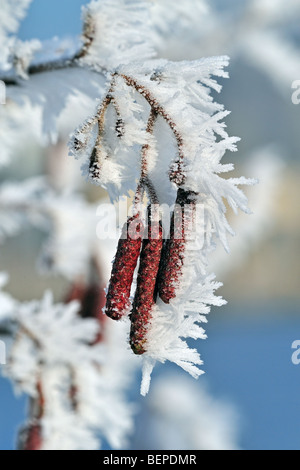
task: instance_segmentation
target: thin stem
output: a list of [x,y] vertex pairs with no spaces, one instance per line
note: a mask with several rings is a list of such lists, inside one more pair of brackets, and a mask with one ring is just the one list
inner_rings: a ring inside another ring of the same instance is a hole
[[76,384],[76,371],[74,367],[70,367],[70,380],[71,384],[69,392],[69,397],[72,409],[75,413],[76,411],[77,413],[79,404],[78,401],[78,388]]
[[[143,145],[141,153],[142,156],[141,161],[141,174],[139,184],[137,188],[135,199],[135,207],[141,204],[143,197],[144,193],[144,189],[147,188],[149,197],[152,204],[156,204],[160,204],[159,203],[156,191],[148,175],[149,161],[149,152],[151,149],[151,144],[149,140],[148,142]],[[148,121],[146,131],[149,137],[149,139],[153,136],[154,128],[158,115],[155,109],[151,109],[150,115]]]
[[96,32],[96,24],[93,20],[92,14],[88,13],[85,18],[85,20],[83,26],[83,34],[82,32],[83,45],[81,49],[75,56],[76,59],[81,59],[85,57],[88,53],[89,49],[92,45],[93,44]]
[[155,188],[153,184],[148,177],[145,180],[145,185],[147,188],[151,203],[157,205],[159,204],[159,201]]
[[39,379],[36,386],[37,393],[37,397],[32,399],[31,401],[30,408],[31,419],[38,420],[39,420],[43,417],[45,408],[45,399],[42,386],[41,380]]
[[[148,154],[151,147],[150,142],[148,142],[143,145],[142,150],[141,172],[141,181],[143,181],[147,179],[148,175],[148,159],[149,161]],[[154,128],[156,122],[157,116],[157,112],[153,109],[151,109],[150,115],[148,120],[147,127],[146,131],[149,136],[153,136]]]
[[[74,57],[69,59],[61,59],[53,61],[46,62],[39,64],[32,64],[26,71],[27,76],[33,76],[39,74],[52,71],[64,70],[65,69],[78,67],[78,62]],[[7,75],[2,75],[0,79],[2,81],[8,86],[19,86],[23,80],[18,77]]]
[[104,99],[101,105],[97,114],[96,119],[98,122],[98,134],[95,146],[90,158],[90,170],[94,170],[93,169],[98,162],[99,164],[99,154],[98,150],[99,150],[103,142],[103,138],[105,129],[105,116],[108,108],[112,101],[112,93],[111,95],[112,87]]
[[137,80],[124,74],[119,75],[124,79],[127,85],[135,88],[137,92],[143,96],[146,100],[152,109],[166,121],[173,132],[176,140],[179,154],[179,158],[176,163],[177,167],[176,171],[172,172],[175,176],[172,176],[170,171],[170,179],[175,182],[178,186],[182,186],[185,181],[185,176],[183,171],[184,163],[184,143],[183,138],[181,134],[177,128],[176,124],[169,115],[162,105],[158,103],[156,99],[146,87],[140,84],[139,84]]
[[[73,56],[67,59],[60,59],[39,64],[30,65],[26,71],[27,76],[31,76],[46,72],[66,69],[80,67],[80,60],[87,56],[90,48],[94,41],[96,30],[96,26],[91,15],[88,15],[83,26],[83,32],[82,34],[83,44],[80,50]],[[8,86],[19,86],[21,81],[19,77],[4,75],[2,78],[0,75],[0,81],[2,81]],[[108,70],[103,67],[100,68],[104,73]],[[100,66],[97,65],[97,71],[99,71]]]

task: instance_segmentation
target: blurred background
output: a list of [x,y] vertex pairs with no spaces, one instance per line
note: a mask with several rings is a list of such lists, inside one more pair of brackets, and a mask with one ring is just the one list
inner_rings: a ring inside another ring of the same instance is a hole
[[[300,367],[292,364],[292,343],[300,338],[300,215],[298,206],[300,181],[300,106],[292,103],[292,82],[300,79],[300,38],[299,31],[300,9],[292,0],[286,2],[270,1],[231,0],[226,2],[215,0],[209,3],[211,10],[198,26],[193,23],[184,34],[184,40],[176,34],[176,24],[161,56],[173,59],[193,59],[209,55],[227,55],[231,57],[230,80],[224,80],[222,94],[216,98],[233,112],[227,119],[229,134],[241,137],[238,154],[227,155],[228,162],[235,162],[237,174],[260,179],[260,185],[247,190],[253,215],[229,216],[238,236],[231,240],[231,256],[217,250],[211,261],[218,278],[225,284],[219,293],[228,300],[228,306],[212,310],[207,327],[208,340],[197,345],[204,361],[206,374],[196,382],[171,365],[156,367],[151,392],[147,398],[139,397],[139,375],[131,386],[130,397],[137,404],[136,429],[130,443],[132,449],[189,449],[219,447],[250,449],[300,449]],[[45,242],[43,233],[29,228],[7,240],[0,253],[1,270],[9,272],[12,278],[7,290],[20,300],[39,299],[46,288],[52,287],[57,299],[61,300],[67,292],[67,282],[60,277],[40,276],[36,269],[36,251]],[[46,41],[56,36],[68,39],[81,33],[80,9],[87,2],[76,0],[33,2],[19,32],[19,37],[25,40],[35,38]],[[26,138],[19,143],[28,156],[25,166],[15,159],[14,164],[0,173],[1,180],[21,180],[28,176],[49,173],[49,161],[53,155],[63,155],[74,179],[80,180],[80,170],[67,156],[66,143],[63,139],[59,144],[45,148]],[[26,397],[16,397],[9,383],[0,378],[0,450],[13,449],[17,428],[24,419],[26,411]],[[99,188],[83,186],[91,201],[101,197]],[[196,405],[191,410],[191,401]],[[184,410],[175,414],[171,411]]]

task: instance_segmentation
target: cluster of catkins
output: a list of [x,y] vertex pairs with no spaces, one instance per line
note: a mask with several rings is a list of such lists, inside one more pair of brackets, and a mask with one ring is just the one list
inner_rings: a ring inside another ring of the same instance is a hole
[[[159,297],[166,305],[175,298],[182,274],[186,247],[186,232],[192,227],[194,209],[196,202],[196,194],[179,188],[174,211],[172,215],[170,231],[168,238],[164,237],[162,224],[157,213],[149,205],[148,212],[148,223],[145,228],[140,212],[129,218],[123,229],[113,266],[107,296],[105,312],[112,319],[119,320],[130,312],[131,327],[130,336],[130,344],[134,353],[140,355],[147,351],[147,331],[152,317],[151,312]],[[134,274],[139,260],[139,266],[135,294],[131,308],[130,297]]]
[[[196,203],[198,195],[189,189],[186,183],[184,155],[182,149],[183,143],[179,132],[167,112],[150,93],[146,88],[125,75],[119,76],[116,72],[113,76],[109,91],[102,103],[95,118],[86,122],[74,138],[74,148],[76,153],[86,149],[91,129],[96,123],[97,129],[97,139],[90,152],[89,167],[89,177],[98,183],[103,180],[103,173],[109,173],[107,164],[110,160],[108,145],[105,137],[106,115],[110,105],[114,108],[116,117],[115,132],[118,138],[122,138],[127,128],[122,119],[122,114],[114,94],[117,81],[122,80],[128,86],[136,90],[150,104],[150,113],[145,134],[145,142],[141,150],[141,173],[136,192],[133,216],[129,217],[123,229],[114,261],[107,294],[105,314],[113,320],[119,320],[128,315],[131,321],[130,342],[133,352],[139,356],[147,351],[147,332],[151,323],[153,309],[159,298],[168,305],[177,295],[177,291],[182,277],[186,248],[187,233],[194,225]],[[177,197],[170,225],[167,229],[163,228],[155,187],[149,177],[149,163],[153,150],[155,124],[160,115],[169,125],[177,142],[178,152],[178,159],[170,165],[169,179],[177,188]],[[150,202],[147,218],[143,218],[143,203],[146,192]],[[139,263],[135,294],[131,303],[131,295],[135,271]]]

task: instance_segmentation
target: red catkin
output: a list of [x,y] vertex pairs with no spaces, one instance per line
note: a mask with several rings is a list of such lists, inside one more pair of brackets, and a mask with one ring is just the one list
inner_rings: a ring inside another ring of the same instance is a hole
[[172,215],[170,235],[163,248],[157,284],[157,288],[160,296],[164,303],[169,304],[171,300],[175,298],[178,285],[179,285],[184,263],[186,246],[186,240],[187,232],[191,227],[193,223],[193,216],[196,205],[196,193],[179,189],[174,211]]
[[19,450],[37,451],[42,449],[42,432],[40,424],[37,422],[32,422],[22,429],[19,435],[19,442],[18,446]]
[[31,414],[32,416],[29,422],[23,427],[19,433],[18,438],[18,450],[29,450],[34,451],[41,450],[43,443],[43,435],[42,431],[41,420],[44,414],[45,402],[45,398],[43,392],[42,384],[39,379],[36,386],[37,397],[31,400]]
[[157,221],[151,221],[151,215],[149,218],[148,239],[144,239],[140,259],[140,264],[137,282],[137,287],[131,315],[131,323],[130,344],[132,349],[135,354],[140,355],[146,353],[145,345],[147,337],[147,330],[152,317],[151,312],[155,302],[155,290],[163,243],[163,232],[161,224]]
[[128,311],[130,307],[130,293],[134,274],[140,253],[144,229],[143,222],[138,214],[130,218],[129,218],[123,229],[122,236],[119,242],[115,259],[113,265],[107,296],[105,312],[107,316],[115,320],[120,320]]

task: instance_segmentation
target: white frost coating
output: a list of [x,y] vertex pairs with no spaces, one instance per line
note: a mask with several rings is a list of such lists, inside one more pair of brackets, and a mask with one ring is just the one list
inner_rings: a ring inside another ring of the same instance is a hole
[[81,60],[82,64],[111,70],[120,65],[143,59],[147,60],[155,55],[154,51],[151,45],[151,34],[149,8],[149,2],[142,0],[93,0],[83,11],[84,20],[93,39],[86,54]]
[[[189,246],[186,247],[185,265],[182,276],[183,283],[179,287],[176,299],[167,306],[160,302],[153,311],[153,317],[150,323],[144,357],[145,365],[141,394],[146,394],[149,388],[151,369],[156,361],[164,362],[169,359],[197,378],[202,373],[198,366],[203,364],[197,351],[189,348],[184,340],[189,337],[196,339],[205,339],[204,330],[198,325],[204,321],[203,315],[209,313],[211,305],[221,306],[225,303],[222,299],[215,297],[214,292],[221,285],[214,282],[214,276],[208,274],[207,268],[208,254],[214,249],[217,238],[228,250],[227,233],[233,233],[226,219],[226,207],[222,199],[226,199],[235,212],[238,208],[248,213],[247,199],[238,187],[242,184],[253,184],[254,180],[238,179],[223,179],[219,175],[233,169],[231,165],[222,166],[221,160],[226,150],[236,151],[235,143],[238,139],[229,137],[222,121],[227,114],[220,105],[212,101],[208,87],[221,90],[211,75],[227,77],[222,68],[227,65],[227,57],[203,60],[190,64],[166,64],[162,62],[157,66],[159,82],[147,80],[146,70],[134,71],[134,75],[138,82],[149,90],[152,96],[161,104],[176,126],[183,140],[183,150],[187,169],[185,187],[200,194],[199,201],[204,207],[205,219],[204,233],[198,234],[200,239],[198,252],[189,251]],[[181,67],[181,74],[177,73],[177,67]],[[217,135],[221,138],[218,142]]]
[[99,440],[93,432],[80,416],[71,409],[69,401],[70,371],[62,365],[58,367],[49,367],[43,370],[41,377],[45,392],[45,400],[46,406],[42,420],[43,428],[43,443],[42,450],[98,450],[100,445]]
[[23,41],[20,40],[15,38],[13,46],[11,50],[11,54],[13,58],[14,62],[15,71],[17,75],[23,79],[28,79],[27,71],[31,63],[36,52],[40,50],[42,46],[41,42],[39,40]]
[[[199,200],[205,209],[205,241],[197,253],[187,251],[185,271],[178,296],[168,307],[159,302],[153,313],[153,320],[148,333],[148,353],[145,357],[142,393],[147,393],[152,369],[156,361],[173,361],[196,378],[201,374],[199,367],[202,363],[198,352],[187,347],[186,338],[205,339],[205,333],[201,326],[212,305],[221,305],[225,302],[213,293],[219,287],[207,267],[208,256],[218,240],[227,248],[227,234],[233,232],[226,219],[225,199],[235,211],[239,208],[247,212],[247,201],[238,185],[251,183],[245,179],[222,179],[221,175],[233,169],[233,165],[221,165],[221,159],[227,150],[235,151],[238,139],[228,136],[223,122],[228,113],[211,98],[210,89],[220,92],[221,88],[214,77],[228,77],[224,69],[228,64],[228,57],[218,57],[191,62],[148,61],[155,56],[153,48],[153,31],[149,28],[151,3],[137,0],[93,0],[84,11],[86,26],[86,40],[90,37],[91,43],[80,60],[83,66],[91,66],[102,71],[102,75],[75,68],[37,74],[21,87],[11,87],[8,97],[18,104],[11,105],[0,133],[5,135],[5,152],[19,131],[14,122],[24,127],[24,115],[30,122],[30,133],[46,144],[57,141],[60,136],[65,137],[72,122],[80,122],[83,109],[90,116],[95,106],[95,97],[102,98],[107,71],[117,71],[114,88],[111,92],[113,102],[108,113],[101,162],[102,177],[98,180],[108,191],[112,200],[134,189],[140,170],[140,146],[150,142],[151,148],[149,172],[162,203],[174,198],[174,186],[167,181],[168,166],[177,156],[175,133],[179,135],[186,173],[185,188],[199,193]],[[41,198],[47,212],[46,217],[52,221],[52,236],[47,248],[47,256],[53,263],[56,271],[65,274],[69,279],[83,273],[94,247],[91,238],[92,217],[89,206],[64,194],[59,198]],[[173,30],[176,15],[181,12],[185,26],[196,17],[196,12],[203,12],[203,3],[199,1],[192,10],[185,10],[188,0],[172,6],[172,2],[166,0],[153,7],[166,10],[167,27],[157,22],[155,28],[164,34]],[[77,148],[73,139],[73,151],[77,157],[87,160],[95,142],[95,125],[93,120],[77,132]],[[153,138],[145,134],[150,107],[154,101],[165,116],[159,116]],[[36,364],[33,355],[26,365],[16,366],[16,376],[23,380],[23,374],[37,378]],[[26,358],[35,347],[29,335],[16,346]],[[4,223],[3,237],[15,233],[23,223],[16,215],[13,228]],[[87,374],[86,381],[96,384],[90,362],[89,367],[77,372],[82,375]],[[91,421],[94,413],[82,399],[82,413]],[[162,136],[161,128],[167,126],[166,115],[174,128]],[[45,351],[54,357],[53,345],[49,339]],[[38,322],[33,322],[28,312],[28,327],[38,328]],[[114,124],[117,116],[123,124],[117,133]],[[62,381],[67,381],[65,364],[61,364]],[[149,92],[148,101],[141,95],[140,86]],[[24,49],[20,54],[25,57],[24,71],[28,64],[28,55]],[[122,74],[135,82],[136,86],[129,86]],[[36,382],[25,385],[33,393]],[[163,145],[166,149],[162,160],[160,152]],[[51,310],[45,298],[43,308]],[[31,207],[25,215],[29,219],[32,212]],[[55,380],[50,375],[49,383],[55,384]],[[216,42],[218,37],[214,30],[213,38]],[[63,336],[57,331],[59,343]],[[72,234],[67,230],[70,225],[73,230]],[[82,228],[87,228],[85,237]],[[76,426],[71,419],[69,425]],[[35,212],[40,215],[39,207]]]
[[[147,143],[145,129],[150,106],[140,95],[137,100],[138,91],[122,79],[122,75],[135,80],[138,86],[146,87],[151,96],[166,112],[175,125],[183,140],[183,147],[186,167],[190,168],[188,185],[191,190],[198,189],[199,174],[204,175],[208,173],[205,184],[211,186],[219,183],[220,179],[211,175],[212,171],[221,172],[228,171],[228,167],[224,167],[219,163],[226,150],[235,151],[238,138],[229,137],[225,130],[223,119],[228,114],[220,104],[214,102],[210,94],[210,88],[220,92],[221,87],[212,76],[227,78],[229,74],[223,70],[228,64],[228,57],[218,57],[191,62],[181,62],[177,63],[161,60],[122,66],[118,70],[119,76],[115,79],[112,95],[119,110],[120,116],[124,123],[123,136],[118,139],[106,129],[101,144],[100,153],[104,152],[103,160],[106,167],[105,156],[117,170],[110,172],[110,184],[107,180],[108,171],[103,172],[103,182],[101,177],[96,179],[109,193],[113,201],[118,196],[128,194],[128,191],[133,189],[133,182],[138,176],[140,168],[136,146]],[[94,137],[86,141],[86,125],[83,125],[74,135],[71,145],[71,153],[80,158],[85,155],[90,157],[92,146],[95,142]],[[150,162],[149,172],[165,174],[165,161],[153,153],[155,161]],[[234,186],[239,185],[238,180],[234,184],[221,181],[224,186],[230,187],[234,197],[239,197],[242,208],[246,209],[246,201]],[[83,148],[75,149],[74,138],[83,143]],[[171,185],[165,183],[166,188],[165,197],[171,192]],[[84,166],[84,173],[88,175],[88,162]],[[217,144],[215,133],[222,138]],[[107,129],[112,127],[108,118]],[[223,195],[220,191],[219,200],[221,201]],[[86,122],[94,122],[93,118]],[[209,193],[213,188],[207,188]],[[169,159],[173,157],[170,152]],[[207,189],[203,187],[204,194]],[[172,144],[171,138],[168,145]],[[195,160],[199,160],[195,166]]]
[[115,322],[109,320],[106,329],[107,336],[103,349],[106,358],[101,367],[101,373],[97,372],[93,363],[87,366],[78,365],[76,372],[75,381],[79,385],[78,402],[78,413],[81,417],[92,429],[99,430],[113,448],[121,449],[126,446],[128,437],[133,429],[133,407],[126,402],[124,392],[130,385],[130,381],[133,373],[137,366],[137,361],[135,361],[124,341],[124,335],[129,326],[125,323],[115,324]]
[[[38,116],[32,126],[35,133],[35,138],[43,145],[55,144],[58,141],[59,137],[68,138],[69,134],[74,127],[83,117],[87,113],[93,112],[95,105],[95,101],[103,92],[103,87],[105,83],[105,79],[97,74],[78,68],[74,68],[71,70],[59,70],[42,74],[37,74],[21,85],[23,87],[9,88],[6,95],[22,108],[25,104],[28,107],[30,115]],[[19,121],[22,117],[22,113],[21,116],[15,116]],[[2,113],[6,114],[5,109]]]
[[[109,87],[118,114],[114,118],[124,119],[123,135],[118,137],[120,144],[120,152],[115,152],[116,130],[113,138],[109,138],[109,129],[113,128],[109,115],[104,126],[101,119],[101,138],[98,142],[100,153],[104,151],[107,156],[98,160],[103,164],[106,158],[120,164],[128,183],[120,187],[120,174],[112,169],[110,176],[106,171],[103,178],[94,179],[109,191],[111,199],[115,199],[116,195],[122,196],[128,192],[128,184],[135,190],[136,178],[129,179],[134,175],[125,171],[134,166],[137,143],[149,144],[149,175],[154,188],[159,187],[160,203],[169,200],[171,185],[159,154],[159,142],[160,132],[154,127],[153,135],[147,137],[142,129],[138,126],[139,132],[126,138],[126,132],[132,128],[137,127],[137,122],[144,121],[144,129],[148,119],[150,107],[170,126],[169,144],[177,144],[177,153],[181,155],[185,180],[183,186],[187,191],[193,191],[198,194],[198,201],[204,212],[204,224],[200,229],[197,240],[192,245],[186,244],[184,266],[181,285],[177,286],[177,296],[168,306],[159,301],[151,313],[152,317],[148,329],[144,358],[144,374],[141,392],[145,395],[149,388],[151,372],[156,361],[164,362],[168,360],[174,362],[196,378],[203,372],[198,368],[203,364],[197,351],[189,348],[185,340],[189,338],[198,339],[205,339],[205,332],[201,326],[212,305],[219,306],[224,305],[224,300],[215,296],[215,290],[221,286],[214,281],[215,277],[208,271],[208,256],[219,241],[228,252],[227,236],[234,233],[227,220],[225,200],[235,213],[239,210],[249,213],[247,198],[240,189],[240,185],[252,185],[256,181],[243,178],[222,178],[223,174],[232,171],[234,167],[230,164],[223,165],[221,161],[226,151],[236,151],[236,144],[240,139],[228,135],[224,121],[228,113],[223,106],[215,102],[211,95],[211,89],[220,92],[221,87],[214,77],[228,78],[228,73],[224,70],[230,60],[226,57],[215,57],[191,62],[173,62],[158,60],[120,66]],[[129,109],[133,94],[139,96],[138,107],[134,104],[135,109]],[[171,151],[168,156],[170,165],[176,157]],[[84,141],[85,137],[78,134],[78,140]],[[123,105],[123,93],[127,98]],[[128,97],[128,87],[132,91]],[[154,177],[160,174],[158,181]],[[107,176],[111,177],[108,185]],[[124,106],[126,101],[128,110]]]
[[[94,178],[94,182],[100,185],[107,190],[112,201],[117,201],[120,195],[128,195],[132,188],[132,182],[138,178],[140,173],[140,146],[146,143],[148,138],[143,118],[147,119],[143,104],[139,104],[139,96],[132,88],[128,87],[119,76],[114,79],[115,84],[111,93],[113,99],[106,116],[104,134],[98,146],[97,160],[99,163],[93,167],[99,170],[99,178]],[[73,133],[70,144],[70,154],[79,160],[83,159],[82,170],[83,174],[86,178],[90,177],[89,159],[96,144],[97,134],[97,117],[101,109],[102,103],[100,103],[96,116],[90,118]],[[118,139],[115,122],[119,118],[122,122],[122,134]],[[106,93],[111,88],[108,84]]]
[[[252,183],[244,179],[223,179],[220,175],[233,169],[232,165],[221,165],[221,159],[227,150],[235,151],[238,138],[228,137],[223,120],[229,113],[211,98],[211,89],[220,92],[221,88],[214,77],[228,77],[224,69],[228,64],[228,57],[218,57],[190,62],[169,62],[165,60],[147,60],[154,56],[151,43],[149,3],[123,0],[94,1],[84,10],[87,38],[91,37],[92,41],[80,63],[117,71],[113,78],[114,83],[109,85],[112,102],[107,114],[103,139],[98,145],[98,161],[95,168],[103,174],[94,180],[107,189],[112,200],[133,190],[140,172],[140,151],[142,145],[151,143],[149,173],[158,191],[161,202],[169,201],[175,189],[167,180],[166,162],[161,160],[159,152],[161,123],[167,120],[172,123],[167,144],[175,151],[168,154],[168,165],[176,158],[176,138],[183,157],[186,176],[185,188],[197,192],[205,209],[205,244],[199,251],[199,256],[186,256],[187,268],[178,298],[167,307],[159,304],[153,314],[153,321],[149,329],[147,369],[143,387],[146,391],[151,368],[156,361],[172,360],[195,376],[200,375],[201,360],[197,351],[188,349],[185,338],[205,338],[204,330],[199,326],[212,305],[221,305],[223,301],[213,295],[219,284],[215,283],[207,268],[207,255],[214,247],[218,238],[227,250],[227,233],[233,233],[226,219],[225,198],[234,210],[241,209],[247,212],[247,200],[239,188],[240,184]],[[92,217],[86,205],[80,202],[71,204],[78,221],[66,209],[71,202],[65,195],[58,208],[55,202],[43,200],[54,228],[44,259],[53,263],[55,270],[71,279],[80,272],[85,274],[84,268],[93,246],[89,228],[81,239],[83,220],[87,227],[92,227]],[[67,71],[63,70],[35,77],[19,91],[14,92],[14,98],[18,104],[24,102],[37,108],[43,123],[37,134],[47,141],[56,142],[58,124],[64,126],[62,117],[73,96],[86,98],[86,83],[80,70]],[[72,151],[79,159],[88,158],[96,142],[97,127],[93,117],[77,131],[73,139]],[[145,133],[150,107],[154,103],[159,115],[159,122],[152,138]],[[103,75],[98,86],[100,98],[103,92]],[[114,124],[117,118],[122,123],[116,131]],[[58,89],[53,100],[52,92],[54,85]],[[170,316],[177,318],[172,328]],[[67,228],[70,224],[74,229],[71,234]],[[186,14],[187,22],[191,19],[192,14]],[[87,173],[88,164],[85,160],[84,166]],[[190,286],[199,285],[198,291]],[[202,1],[197,8],[202,11]],[[145,89],[148,95],[140,92]],[[127,38],[124,42],[124,30]],[[162,174],[166,182],[162,183]]]
[[40,42],[36,40],[23,42],[10,35],[18,32],[19,24],[23,19],[32,0],[1,0],[1,7],[0,30],[0,42],[1,46],[0,55],[0,70],[9,71],[13,65],[11,59],[12,58],[17,61],[16,73],[25,78],[26,76],[26,71],[27,67],[30,63],[34,53],[40,48]]
[[[222,305],[224,301],[214,296],[214,292],[220,285],[214,282],[214,277],[207,274],[207,256],[214,246],[218,237],[226,249],[228,248],[226,232],[232,233],[225,216],[226,210],[223,200],[225,197],[234,209],[239,208],[247,212],[247,199],[238,188],[239,184],[252,183],[252,181],[230,179],[226,180],[217,175],[232,169],[221,164],[221,160],[227,148],[234,151],[237,139],[229,137],[224,128],[222,121],[226,114],[221,106],[212,101],[208,87],[221,91],[211,75],[227,77],[222,68],[227,65],[227,58],[217,58],[200,61],[190,64],[166,64],[162,62],[157,67],[160,77],[159,82],[149,82],[144,69],[137,75],[137,70],[134,71],[139,83],[147,87],[155,98],[164,108],[173,121],[183,140],[183,149],[185,156],[185,163],[188,169],[185,187],[201,194],[199,202],[204,205],[205,215],[205,243],[198,253],[187,251],[183,276],[184,285],[180,286],[178,296],[168,307],[161,303],[153,310],[153,318],[150,324],[146,349],[146,366],[141,393],[146,394],[148,388],[151,368],[148,359],[153,366],[153,360],[165,361],[170,360],[176,363],[196,378],[202,373],[197,366],[202,364],[198,351],[189,349],[183,338],[205,339],[204,331],[199,325],[203,320],[203,315],[208,313],[211,305]],[[216,135],[221,136],[221,141],[217,142]],[[181,68],[180,76],[176,67]],[[202,242],[204,235],[200,233]]]
[[33,0],[1,0],[1,13],[0,32],[2,35],[12,33],[16,33],[19,27],[19,23],[24,19],[26,12],[30,5]]
[[[228,57],[218,57],[191,62],[183,62],[175,63],[162,60],[150,62],[145,65],[141,64],[120,68],[119,73],[135,79],[139,85],[144,86],[155,100],[166,112],[176,126],[176,128],[183,140],[183,148],[186,166],[191,168],[189,175],[189,189],[193,190],[193,184],[197,185],[198,179],[195,175],[195,183],[192,182],[192,175],[195,169],[202,172],[200,155],[204,157],[204,153],[213,152],[209,145],[214,142],[214,156],[207,161],[203,157],[203,167],[209,165],[211,161],[216,167],[224,153],[226,149],[235,150],[235,144],[239,139],[229,137],[223,128],[225,123],[221,122],[228,113],[224,111],[223,106],[213,101],[210,92],[210,87],[220,92],[221,88],[212,77],[229,77],[224,69],[228,64]],[[223,138],[219,145],[215,144],[215,133]],[[200,160],[197,165],[192,166],[196,158]]]
[[[173,361],[196,378],[202,373],[200,369],[202,362],[198,352],[187,345],[187,338],[207,338],[201,324],[205,322],[211,306],[225,303],[213,293],[219,286],[207,268],[207,256],[218,238],[227,247],[226,234],[232,232],[225,218],[224,197],[235,210],[239,207],[246,210],[247,202],[237,186],[247,180],[224,180],[218,175],[232,169],[230,165],[221,165],[220,161],[226,150],[235,150],[236,139],[228,136],[222,123],[228,112],[211,99],[210,88],[219,92],[221,88],[213,77],[227,77],[223,69],[229,63],[226,57],[190,62],[147,61],[156,55],[153,45],[160,51],[160,42],[176,30],[184,32],[196,25],[204,11],[202,1],[185,0],[175,3],[170,0],[156,2],[132,0],[103,0],[93,2],[83,10],[88,34],[92,32],[92,43],[80,60],[81,69],[73,62],[72,67],[35,74],[19,86],[7,87],[7,106],[0,108],[1,163],[8,163],[10,153],[19,145],[20,161],[26,160],[23,143],[32,140],[44,145],[66,139],[70,131],[97,107],[96,99],[102,100],[108,71],[124,73],[145,87],[174,123],[181,136],[186,168],[186,188],[199,191],[206,212],[205,243],[197,252],[187,252],[183,282],[178,288],[178,296],[168,307],[160,301],[154,311],[148,338],[148,352],[144,362],[143,394],[147,394],[152,370],[156,362]],[[10,319],[18,330],[10,355],[10,373],[14,382],[33,399],[38,399],[38,384],[42,389],[45,401],[41,424],[43,432],[43,450],[92,450],[100,447],[99,433],[115,448],[123,448],[132,426],[132,410],[126,403],[125,391],[138,361],[132,356],[125,343],[129,327],[127,322],[118,325],[108,320],[101,345],[90,346],[99,326],[96,320],[84,320],[78,316],[79,304],[54,305],[49,294],[42,301],[19,305],[5,294],[0,293],[0,321]],[[8,183],[0,189],[0,240],[18,233],[28,222],[50,233],[42,258],[47,269],[63,275],[72,281],[87,275],[91,259],[96,260],[100,251],[105,251],[105,261],[113,259],[107,243],[95,239],[96,207],[72,192],[54,191],[44,180],[30,180],[24,183]],[[162,116],[158,117],[153,136],[147,135],[146,128],[150,107],[142,95],[119,75],[111,92],[112,101],[107,118],[103,150],[109,153],[101,159],[102,178],[98,180],[108,191],[112,200],[133,190],[140,173],[140,152],[143,145],[150,144],[148,169],[160,201],[170,203],[175,201],[175,187],[166,179],[170,164],[177,156],[176,139]],[[23,43],[8,35],[17,31],[17,25],[30,1],[3,1],[0,23],[0,66],[13,77],[15,72],[24,79],[29,65],[68,56],[74,57],[77,41],[46,45],[40,53],[33,55],[40,46],[39,42]],[[76,133],[78,140],[74,153],[85,165],[96,141],[97,126],[94,118]],[[83,66],[91,66],[102,73],[94,73]],[[4,286],[5,276],[0,276],[0,287]],[[118,117],[120,123],[117,132],[114,124]],[[15,71],[10,71],[13,56]],[[107,262],[105,277],[110,266]]]
[[76,363],[97,358],[96,350],[88,347],[86,343],[92,342],[98,333],[99,325],[97,321],[93,319],[83,320],[77,315],[80,307],[79,303],[73,302],[67,305],[61,304],[54,305],[52,294],[48,291],[41,301],[34,301],[22,304],[18,309],[17,320],[20,325],[26,331],[25,336],[29,336],[32,340],[33,344],[44,345],[41,350],[37,347],[39,356],[35,361],[50,364],[54,364],[63,362],[76,366]]
[[[98,450],[101,445],[99,434],[105,438],[116,448],[120,448],[126,444],[126,439],[133,426],[132,418],[133,410],[126,402],[124,395],[136,366],[136,363],[121,340],[125,333],[123,324],[111,326],[108,321],[104,332],[105,340],[93,346],[91,344],[99,330],[99,322],[94,319],[83,319],[78,315],[79,305],[76,301],[66,305],[60,304],[54,305],[51,293],[46,293],[43,300],[19,305],[13,318],[18,327],[16,338],[9,355],[9,365],[4,372],[14,381],[19,391],[27,393],[32,399],[38,399],[38,387],[42,391],[44,404],[41,422],[43,433],[43,450]],[[71,389],[74,395],[72,400]]]
[[206,340],[205,330],[199,324],[207,322],[206,316],[210,311],[211,306],[221,306],[227,303],[221,297],[217,297],[213,294],[222,284],[214,282],[214,276],[206,277],[201,273],[201,255],[198,260],[194,251],[191,256],[187,255],[185,261],[185,267],[182,278],[185,282],[185,289],[181,285],[177,297],[166,306],[161,300],[152,312],[152,318],[147,337],[146,352],[143,359],[143,378],[141,388],[141,394],[145,396],[149,390],[152,370],[157,361],[162,363],[172,361],[196,379],[204,373],[199,367],[203,363],[197,350],[189,347],[186,341],[187,338]]
[[[98,354],[102,359],[101,365],[99,369],[99,362],[80,362],[73,369],[71,378],[69,369],[63,366],[53,368],[49,368],[42,374],[45,391],[46,407],[42,423],[45,430],[43,450],[98,450],[101,445],[99,435],[107,440],[112,448],[120,449],[126,446],[128,436],[133,428],[133,409],[125,399],[124,393],[129,385],[131,376],[136,366],[129,352],[122,344],[122,339],[125,333],[124,324],[116,325],[109,324],[106,328],[106,342],[98,347]],[[69,396],[69,387],[72,379],[73,386],[77,389],[76,396],[76,413],[70,409]],[[65,388],[61,384],[68,384]]]

